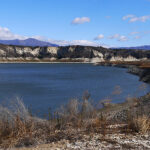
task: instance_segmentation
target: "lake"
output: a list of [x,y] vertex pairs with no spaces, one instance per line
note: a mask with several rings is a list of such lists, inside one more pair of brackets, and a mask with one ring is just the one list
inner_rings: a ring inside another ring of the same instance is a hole
[[[122,102],[126,99],[127,96],[140,96],[145,94],[150,91],[150,87],[148,84],[146,89],[142,90],[138,87],[141,87],[142,82],[139,81],[139,77],[131,74],[127,74],[127,69],[123,68],[109,67],[99,66],[95,66],[91,64],[69,63],[68,64],[62,63],[52,63],[54,64],[48,63],[26,63],[21,64],[17,63],[9,64],[0,64],[0,102],[6,101],[9,99],[13,99],[16,95],[22,98],[25,104],[33,109],[33,111],[39,111],[43,113],[47,112],[48,108],[54,109],[67,102],[72,98],[77,98],[81,99],[84,92],[87,91],[91,94],[91,99],[95,102],[108,98],[113,100],[115,103]],[[112,94],[112,93],[117,85],[122,90],[121,94],[119,95]]]

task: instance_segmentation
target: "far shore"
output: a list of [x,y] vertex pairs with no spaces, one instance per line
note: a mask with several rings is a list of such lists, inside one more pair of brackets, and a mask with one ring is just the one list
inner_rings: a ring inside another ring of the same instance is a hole
[[0,60],[1,65],[2,64],[9,63],[52,63],[50,64],[55,63],[75,63],[76,65],[76,63],[80,64],[78,63],[85,64],[93,64],[103,66],[117,66],[115,67],[120,66],[121,68],[121,66],[125,67],[126,66],[136,66],[140,68],[145,69],[150,68],[150,61],[147,60],[145,61],[140,60],[142,61],[85,61],[80,59],[80,60],[67,59],[53,60],[44,60],[40,59],[42,60]]
[[89,61],[75,60],[44,60],[40,59],[42,60],[0,60],[0,63],[94,63]]
[[78,63],[89,64],[93,64],[93,62],[70,62],[72,61],[68,62],[64,62],[60,61],[55,62],[51,61],[53,62],[49,61],[0,61],[1,64],[3,64],[7,63],[5,64],[10,63],[21,63],[19,64],[24,63],[46,63],[44,64],[48,63],[52,64],[55,63],[53,64],[58,63],[67,63],[65,64],[71,63],[80,64]]

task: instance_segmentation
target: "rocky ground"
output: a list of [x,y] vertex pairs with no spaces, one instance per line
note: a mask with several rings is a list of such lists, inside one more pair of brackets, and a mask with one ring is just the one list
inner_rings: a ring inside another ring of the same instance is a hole
[[91,134],[89,135],[84,135],[82,139],[79,139],[75,141],[61,140],[61,141],[50,143],[52,144],[47,144],[39,145],[35,147],[26,148],[22,148],[10,149],[13,150],[149,150],[150,148],[150,136],[148,135],[142,135],[134,134],[136,135],[128,134],[129,135],[123,134],[109,134],[104,137],[100,134]]
[[150,135],[149,133],[143,134],[145,133],[140,133],[130,132],[124,128],[127,127],[126,124],[118,124],[116,125],[108,125],[109,133],[107,129],[107,132],[108,133],[98,132],[81,132],[81,131],[75,134],[72,134],[72,137],[68,138],[61,138],[61,139],[54,142],[49,143],[45,144],[41,144],[34,146],[17,148],[9,149],[12,150],[149,150],[150,148]]

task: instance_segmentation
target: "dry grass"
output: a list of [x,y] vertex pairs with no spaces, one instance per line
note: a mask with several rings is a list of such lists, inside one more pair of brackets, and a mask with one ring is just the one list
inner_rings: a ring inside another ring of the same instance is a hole
[[45,140],[45,136],[47,136],[46,134],[48,133],[51,127],[47,122],[47,121],[34,117],[32,117],[28,111],[28,110],[24,105],[22,101],[18,98],[15,99],[6,105],[0,105],[0,148],[5,148],[17,146],[25,146],[37,144],[40,140]]
[[22,146],[26,146],[35,145],[41,143],[45,143],[59,140],[64,138],[65,139],[71,139],[75,137],[76,135],[78,138],[78,132],[98,132],[98,128],[104,136],[106,133],[106,120],[101,116],[100,118],[97,114],[98,110],[90,103],[88,93],[85,93],[83,97],[82,101],[76,100],[78,99],[73,99],[70,101],[56,112],[52,113],[49,113],[49,120],[44,120],[31,116],[21,100],[18,98],[11,102],[11,108],[10,105],[1,105],[0,108],[0,114],[1,112],[0,121],[0,148],[6,148]]
[[129,132],[132,131],[130,132],[135,132],[144,134],[149,133],[150,129],[150,118],[149,111],[146,110],[149,109],[149,105],[147,109],[146,107],[148,106],[142,106],[141,101],[139,99],[135,98],[129,98],[127,101],[127,103],[129,106],[127,121],[127,127]]
[[144,134],[149,132],[150,130],[150,118],[147,116],[140,116],[136,118],[132,118],[129,122],[128,120],[128,129],[132,131],[132,132],[136,132]]
[[9,106],[0,106],[0,115],[1,113],[0,120],[0,145],[2,145],[4,147],[16,145],[17,142],[18,144],[18,140],[23,139],[21,138],[28,135],[29,136],[30,136],[32,132],[31,130],[33,129],[33,125],[27,110],[24,106],[22,102],[22,101],[17,98],[11,103],[11,107]]
[[[87,92],[85,92],[81,100],[75,99],[70,100],[66,105],[60,107],[57,111],[52,113],[50,112],[48,113],[49,117],[48,120],[40,119],[30,115],[29,111],[24,105],[22,101],[18,97],[10,103],[6,105],[0,105],[0,148],[6,148],[24,146],[28,146],[58,141],[62,139],[72,140],[76,138],[80,138],[78,134],[85,133],[83,134],[97,133],[102,134],[104,139],[105,139],[106,134],[118,133],[122,130],[118,126],[115,130],[108,127],[114,123],[114,119],[108,121],[106,113],[110,111],[114,111],[119,108],[120,109],[125,106],[129,106],[127,107],[131,110],[128,111],[127,127],[127,131],[134,132],[145,133],[149,132],[150,128],[150,120],[147,114],[143,115],[143,110],[139,113],[132,108],[138,107],[139,103],[138,99],[134,98],[129,99],[123,104],[111,105],[111,101],[106,101],[100,102],[103,104],[103,108],[100,108],[93,104],[90,99],[90,94]],[[120,88],[116,87],[114,94],[119,94]],[[106,107],[107,102],[110,104]]]

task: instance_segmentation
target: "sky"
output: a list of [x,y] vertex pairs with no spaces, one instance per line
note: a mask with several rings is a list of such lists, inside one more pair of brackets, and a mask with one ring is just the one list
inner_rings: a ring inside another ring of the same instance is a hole
[[150,0],[0,0],[0,40],[7,40],[18,39],[35,38],[41,40],[48,41],[56,44],[63,45],[90,45],[97,46],[116,47],[150,45]]

